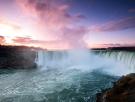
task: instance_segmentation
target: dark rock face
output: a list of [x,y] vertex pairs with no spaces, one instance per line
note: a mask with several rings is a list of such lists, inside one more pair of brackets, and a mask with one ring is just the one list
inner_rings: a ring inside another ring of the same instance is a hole
[[0,46],[0,69],[4,68],[2,69],[8,68],[19,69],[34,68],[36,67],[35,58],[36,60],[36,51],[32,48],[21,46],[15,47],[17,46]]
[[112,88],[105,90],[101,93],[98,93],[97,96],[97,101],[95,102],[135,102],[135,73],[131,73],[133,74],[130,74],[126,76],[121,77],[115,84],[114,82],[114,86]]

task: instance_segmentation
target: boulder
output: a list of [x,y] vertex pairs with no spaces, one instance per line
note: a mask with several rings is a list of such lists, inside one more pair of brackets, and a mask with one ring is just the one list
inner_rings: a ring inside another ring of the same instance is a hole
[[102,92],[97,94],[97,101],[95,102],[135,102],[135,73],[130,74],[125,76],[123,76],[116,82],[115,82],[113,87],[109,89],[103,90]]

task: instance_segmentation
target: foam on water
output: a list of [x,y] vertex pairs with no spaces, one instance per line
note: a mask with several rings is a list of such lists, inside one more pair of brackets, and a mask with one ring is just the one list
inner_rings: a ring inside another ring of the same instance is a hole
[[[57,68],[61,69],[64,68],[66,70],[73,69],[77,69],[83,71],[91,71],[97,69],[101,70],[109,74],[115,75],[118,76],[124,75],[130,73],[134,71],[133,68],[128,68],[128,66],[123,63],[120,62],[122,61],[117,61],[108,57],[108,58],[104,56],[100,57],[102,56],[95,55],[95,54],[90,52],[90,50],[84,49],[78,49],[78,50],[60,51],[40,51],[38,52],[38,56],[39,58],[37,63],[41,66],[43,70],[47,68]],[[127,61],[131,64],[132,62]]]
[[[13,73],[10,73],[0,74],[0,101],[3,102],[9,102],[7,101],[14,102],[38,102],[43,101],[48,102],[54,102],[54,100],[57,102],[72,102],[72,100],[77,100],[73,102],[78,102],[78,99],[83,98],[80,100],[84,100],[84,102],[88,102],[88,100],[92,100],[89,102],[95,102],[95,96],[96,92],[99,92],[101,88],[106,88],[112,86],[111,81],[115,80],[114,76],[120,76],[131,72],[130,68],[127,68],[121,64],[119,62],[109,58],[105,58],[95,54],[86,49],[80,50],[58,51],[39,51],[37,57],[36,62],[39,66],[39,68],[34,70],[24,70],[20,71],[20,70]],[[99,72],[103,74],[98,74]],[[92,72],[95,71],[94,73]],[[70,96],[68,97],[69,94]],[[53,97],[53,101],[52,100]]]

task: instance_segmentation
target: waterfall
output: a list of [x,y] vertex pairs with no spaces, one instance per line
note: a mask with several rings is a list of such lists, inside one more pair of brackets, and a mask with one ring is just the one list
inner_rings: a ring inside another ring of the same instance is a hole
[[[83,50],[78,50],[77,52],[72,50],[70,51],[42,51],[44,50],[40,51],[42,50],[38,51],[37,60],[36,62],[39,67],[47,67],[45,68],[50,67],[50,68],[59,67],[57,68],[67,67],[81,65],[87,65],[88,62],[86,62],[90,59],[90,53],[83,53],[84,51],[85,50],[81,51]],[[85,52],[87,52],[86,50]],[[85,61],[86,59],[87,61]]]
[[135,65],[135,54],[132,52],[127,52],[119,51],[121,52],[107,51],[94,51],[97,53],[93,53],[89,50],[77,50],[59,51],[45,51],[41,50],[43,51],[38,51],[38,57],[36,62],[39,67],[44,70],[45,69],[65,69],[63,70],[75,69],[83,71],[90,71],[100,69],[97,71],[101,70],[107,73],[115,75],[122,75],[130,73],[134,71]]
[[38,51],[38,55],[37,58],[38,56],[37,60],[38,58],[37,62],[36,62],[39,67],[46,68],[54,68],[58,67],[58,68],[62,67],[67,66],[70,64],[68,60],[69,60],[69,56],[67,51],[46,51],[48,50],[44,51],[43,50],[41,51],[42,50]]
[[116,61],[117,62],[119,62],[126,66],[130,69],[135,70],[135,52],[121,51],[99,51],[97,54],[103,57],[108,58],[109,58]]
[[44,64],[44,51],[40,50],[37,52],[36,61],[35,62],[37,63],[38,67],[42,67]]

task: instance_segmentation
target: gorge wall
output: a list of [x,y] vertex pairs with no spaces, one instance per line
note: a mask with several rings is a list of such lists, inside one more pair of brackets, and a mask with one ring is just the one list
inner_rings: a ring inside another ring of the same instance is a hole
[[32,68],[36,68],[36,64],[35,61],[37,54],[35,49],[33,48],[22,46],[0,46],[0,69],[6,69],[4,68],[8,69],[6,68],[17,69],[21,69]]

